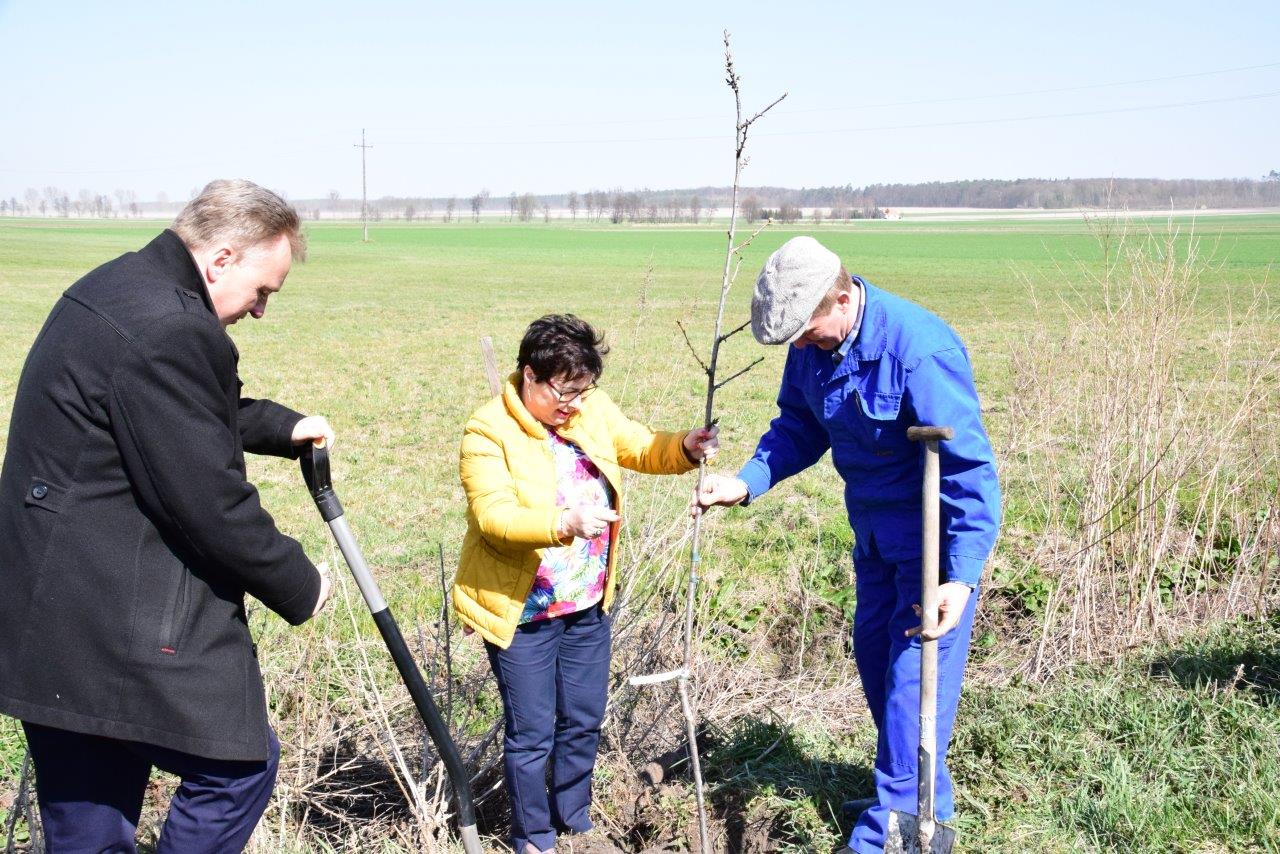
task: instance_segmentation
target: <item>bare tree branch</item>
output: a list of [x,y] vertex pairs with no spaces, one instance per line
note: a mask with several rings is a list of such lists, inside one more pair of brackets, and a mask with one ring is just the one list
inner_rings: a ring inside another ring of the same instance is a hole
[[787,97],[788,93],[784,93],[773,102],[762,109],[753,116],[745,121],[742,126],[744,131],[765,114]]
[[749,319],[731,331],[720,336],[718,339],[722,343],[734,335],[740,332],[751,324],[751,320]]
[[772,218],[767,218],[760,227],[755,230],[751,235],[740,244],[731,250],[735,254],[737,254],[750,245],[761,232],[772,224]]
[[702,369],[704,373],[710,373],[710,367],[704,362],[691,341],[686,330],[681,321],[677,320],[676,322],[682,333],[685,341],[690,351]]
[[715,387],[717,390],[723,387],[736,378],[746,373],[758,364],[764,360],[764,356],[758,358],[741,370],[722,381],[716,383]]

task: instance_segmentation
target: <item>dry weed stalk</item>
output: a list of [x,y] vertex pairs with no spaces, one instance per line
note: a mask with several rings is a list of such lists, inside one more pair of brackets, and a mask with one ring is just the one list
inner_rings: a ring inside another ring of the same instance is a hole
[[[1269,595],[1269,538],[1274,527],[1278,445],[1275,388],[1280,375],[1280,346],[1272,335],[1278,319],[1262,283],[1241,307],[1227,287],[1224,310],[1202,309],[1211,263],[1200,255],[1199,239],[1170,223],[1163,233],[1146,232],[1110,217],[1091,220],[1103,256],[1101,266],[1078,265],[1083,276],[1061,335],[1042,330],[1016,349],[1007,459],[1026,464],[1032,502],[1045,527],[1031,564],[1046,569],[1054,586],[1046,603],[1039,641],[1025,669],[1041,676],[1068,662],[1113,656],[1156,635],[1171,636],[1184,622],[1199,622],[1257,608]],[[1037,444],[1019,444],[1011,437],[1040,437]]]
[[[704,362],[681,325],[686,343],[708,378],[703,426],[710,428],[714,423],[714,400],[716,391],[751,369],[760,359],[722,380],[718,379],[718,363],[721,344],[746,327],[745,323],[726,333],[722,333],[725,306],[730,289],[741,264],[741,252],[759,233],[759,229],[741,244],[735,245],[740,177],[747,160],[743,156],[750,127],[766,113],[786,97],[785,93],[749,118],[743,119],[739,78],[734,67],[729,33],[724,31],[726,81],[735,99],[735,156],[728,239],[717,312],[709,361]],[[685,721],[690,766],[694,777],[698,816],[700,852],[710,852],[703,780],[697,740],[697,714],[690,695],[689,684],[695,667],[693,642],[702,526],[702,515],[694,518],[684,616],[683,665],[675,671],[631,678],[632,685],[649,685],[675,680]],[[707,464],[703,460],[699,465],[697,488],[700,492]]]
[[[344,575],[328,619],[347,623],[343,641],[322,629],[285,637],[302,648],[272,659],[290,662],[282,672],[269,673],[266,683],[277,711],[284,756],[273,804],[254,837],[253,851],[420,851],[435,854],[456,850],[451,834],[451,790],[442,762],[424,752],[417,768],[421,723],[405,687],[387,668],[380,641],[369,633]],[[434,690],[443,695],[450,691],[441,683],[448,679],[462,702],[454,704],[463,729],[474,731],[484,707],[474,701],[485,682],[470,654],[462,664],[470,675],[456,684],[449,678],[453,657],[461,651],[451,648],[445,619],[437,612],[436,622],[425,634],[436,642],[430,658],[444,657],[444,668],[428,667]],[[472,783],[489,780],[496,727],[490,727],[485,735],[463,747],[466,767],[481,770],[472,774]],[[330,544],[329,560],[339,559]]]

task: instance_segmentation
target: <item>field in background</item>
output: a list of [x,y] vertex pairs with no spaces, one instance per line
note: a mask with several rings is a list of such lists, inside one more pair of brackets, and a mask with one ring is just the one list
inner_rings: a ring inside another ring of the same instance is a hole
[[[942,314],[967,341],[996,447],[1019,450],[1017,459],[1002,460],[1008,506],[1005,533],[993,566],[990,617],[979,629],[973,684],[962,711],[955,756],[966,850],[1247,850],[1269,850],[1262,834],[1279,832],[1280,656],[1265,625],[1246,623],[1212,631],[1186,623],[1189,640],[1161,644],[1158,633],[1122,665],[1062,666],[1045,688],[1018,675],[1055,580],[1028,566],[1050,527],[1036,500],[1042,462],[1019,431],[1039,422],[1025,414],[1027,353],[1100,309],[1104,294],[1084,274],[1114,257],[1085,221],[1003,219],[989,222],[866,222],[817,230],[851,271]],[[509,367],[525,324],[542,313],[572,311],[608,331],[613,350],[601,383],[630,413],[660,427],[689,428],[700,414],[704,382],[675,324],[682,319],[698,346],[709,337],[725,242],[720,227],[486,224],[377,225],[364,245],[356,225],[310,224],[310,261],[297,267],[263,320],[234,326],[247,392],[329,417],[338,429],[334,477],[354,528],[403,625],[433,627],[440,600],[437,546],[451,569],[465,526],[455,453],[462,423],[487,394],[476,338],[493,335],[500,362]],[[836,476],[825,463],[771,494],[767,511],[718,514],[711,526],[704,619],[732,629],[708,639],[720,697],[732,695],[734,669],[748,659],[795,689],[770,712],[704,695],[703,705],[723,728],[709,761],[717,808],[740,819],[739,848],[750,849],[751,827],[798,850],[817,850],[837,839],[839,798],[868,792],[870,729],[843,646],[852,601],[848,534]],[[58,293],[91,267],[143,244],[164,224],[28,221],[0,223],[0,439],[24,355]],[[1192,377],[1209,374],[1228,316],[1245,319],[1243,357],[1265,360],[1280,344],[1272,266],[1280,255],[1280,215],[1214,217],[1195,223],[1200,255],[1196,317],[1175,357]],[[340,645],[363,625],[336,603],[321,620],[293,632],[258,608],[251,617],[268,672],[281,676],[269,691],[288,751],[320,737],[291,731],[299,714],[343,682]],[[765,362],[721,392],[722,467],[736,468],[770,419],[783,351],[760,348],[743,334],[721,356],[730,371],[763,353]],[[684,484],[666,479],[634,483],[629,564],[668,590],[676,568],[655,569],[656,555],[677,554]],[[279,523],[318,558],[332,551],[293,464],[257,459],[249,471]],[[747,250],[727,321],[746,320],[753,275],[770,251],[801,230],[770,228]],[[1242,504],[1261,513],[1279,478],[1273,437],[1255,456],[1254,484],[1233,488]],[[0,792],[11,791],[21,744],[11,721],[0,724]],[[613,755],[601,784],[601,810],[620,826],[629,822],[613,793],[626,765]],[[291,837],[298,813],[281,806],[263,827],[277,841]],[[1259,409],[1274,427],[1280,396],[1274,382],[1257,389]],[[282,775],[281,797],[306,802],[307,781]],[[1166,218],[1129,222],[1129,235],[1166,232]],[[1178,218],[1169,248],[1184,252],[1191,220]],[[679,825],[682,794],[652,813]],[[392,691],[389,670],[376,663],[365,679]],[[458,642],[462,670],[476,663],[475,641]],[[331,676],[296,685],[300,664]],[[355,715],[369,695],[331,700]],[[1071,484],[1048,502],[1071,503]],[[402,728],[407,710],[401,702],[391,710]],[[1230,408],[1232,388],[1212,389]],[[1184,758],[1165,763],[1161,749]]]

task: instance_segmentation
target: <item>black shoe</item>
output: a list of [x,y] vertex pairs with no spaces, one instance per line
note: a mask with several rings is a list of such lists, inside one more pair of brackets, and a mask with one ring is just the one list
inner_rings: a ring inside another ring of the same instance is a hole
[[856,819],[866,810],[877,805],[879,803],[877,795],[869,797],[851,800],[843,802],[841,806],[842,814],[847,818]]

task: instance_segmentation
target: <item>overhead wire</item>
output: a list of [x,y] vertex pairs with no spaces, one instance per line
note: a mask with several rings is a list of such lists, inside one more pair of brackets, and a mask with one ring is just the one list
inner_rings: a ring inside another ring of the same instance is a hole
[[[767,131],[756,133],[760,137],[817,136],[1003,124],[1163,110],[1273,98],[1280,95],[1279,90],[1223,97],[1096,109],[1011,116],[911,123],[883,124],[838,128]],[[783,111],[778,113],[793,115],[848,112],[858,110],[963,102],[1102,89],[1205,77],[1231,73],[1278,68],[1280,61],[1228,68],[1144,78],[1008,92]],[[723,134],[711,134],[604,138],[588,137],[541,139],[537,138],[377,140],[379,146],[516,146],[638,144],[722,140]],[[469,129],[584,127],[693,121],[724,118],[716,116],[657,117],[572,123],[546,123],[474,126]],[[207,163],[154,166],[139,168],[99,170],[89,169],[66,170],[0,168],[0,173],[38,172],[53,175],[138,174],[185,168],[204,168]],[[310,145],[289,147],[288,151],[277,151],[268,156],[290,156],[328,144],[316,142],[314,136],[308,138]],[[446,128],[372,128],[376,131],[409,130],[451,130],[468,129],[465,125]]]
[[[1277,91],[1226,97],[1092,110],[980,119],[967,119],[950,121],[806,130],[759,132],[756,137],[774,137],[828,135],[922,129],[1021,122],[1150,111],[1272,98],[1280,95]],[[705,141],[723,139],[723,134],[707,135],[654,137],[553,139],[390,140],[378,143],[385,146],[440,146],[463,145],[474,146],[608,144]]]
[[[844,112],[935,104],[958,103],[1045,94],[1055,94],[1199,78],[1246,71],[1280,68],[1280,62],[1265,63],[1155,77],[1102,82],[1059,87],[885,102],[797,109],[778,109],[773,115],[791,115]],[[699,115],[631,118],[568,122],[511,123],[476,125],[379,127],[372,129],[383,132],[413,132],[428,131],[485,130],[607,126],[721,120],[726,117],[723,113]]]

